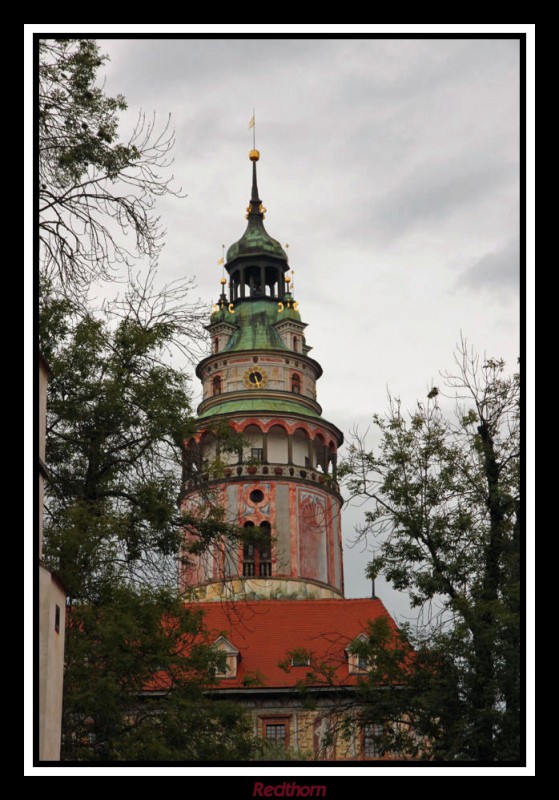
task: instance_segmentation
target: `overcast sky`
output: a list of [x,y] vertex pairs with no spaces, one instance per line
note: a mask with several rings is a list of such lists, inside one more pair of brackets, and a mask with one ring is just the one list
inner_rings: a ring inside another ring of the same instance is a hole
[[[174,174],[189,196],[185,199],[168,198],[158,204],[168,233],[159,269],[166,279],[196,275],[199,295],[211,305],[219,291],[221,245],[235,242],[245,230],[245,210],[250,194],[250,117],[255,106],[260,195],[268,211],[265,225],[271,236],[288,245],[295,289],[312,354],[325,368],[317,393],[325,417],[347,433],[357,424],[366,428],[372,413],[385,410],[387,387],[410,409],[437,379],[438,371],[452,366],[453,351],[461,331],[476,349],[514,365],[519,352],[518,251],[519,201],[519,43],[513,40],[261,39],[244,40],[101,40],[101,48],[112,58],[106,69],[106,92],[124,94],[129,104],[122,134],[140,109],[156,111],[162,123],[170,112],[176,135]],[[345,548],[347,596],[366,596],[370,589],[362,573],[370,555]],[[377,592],[400,620],[406,613],[406,601],[379,580]],[[348,508],[344,513],[345,538],[349,540],[362,511]]]

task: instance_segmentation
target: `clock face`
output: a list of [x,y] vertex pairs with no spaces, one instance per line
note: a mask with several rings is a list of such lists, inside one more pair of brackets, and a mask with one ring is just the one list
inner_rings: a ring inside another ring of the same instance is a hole
[[265,371],[261,368],[249,368],[245,373],[243,380],[245,386],[250,389],[255,389],[264,388],[268,381],[268,377]]

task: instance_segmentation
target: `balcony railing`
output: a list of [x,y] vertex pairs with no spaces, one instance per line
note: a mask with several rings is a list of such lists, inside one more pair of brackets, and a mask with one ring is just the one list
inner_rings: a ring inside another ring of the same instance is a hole
[[291,478],[300,479],[321,485],[327,489],[339,493],[339,484],[333,475],[327,474],[313,468],[287,464],[265,463],[249,463],[220,466],[219,468],[205,467],[199,472],[191,473],[191,479],[187,481],[187,487],[192,488],[201,480],[205,482],[240,477],[246,477],[267,479],[274,478]]

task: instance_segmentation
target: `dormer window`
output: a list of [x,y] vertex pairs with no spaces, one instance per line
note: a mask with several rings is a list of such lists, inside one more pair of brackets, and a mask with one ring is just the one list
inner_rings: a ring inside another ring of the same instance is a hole
[[362,674],[368,672],[371,668],[371,659],[365,654],[361,652],[356,652],[360,645],[364,644],[369,642],[369,638],[362,632],[346,649],[346,653],[348,660],[348,669],[350,674]]
[[214,643],[214,648],[224,653],[225,653],[225,665],[222,670],[216,672],[216,677],[227,679],[235,678],[237,674],[237,666],[240,654],[237,648],[224,636],[220,636]]

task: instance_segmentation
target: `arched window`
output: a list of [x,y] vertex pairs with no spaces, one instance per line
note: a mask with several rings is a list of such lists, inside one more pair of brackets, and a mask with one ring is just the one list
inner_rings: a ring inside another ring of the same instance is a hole
[[301,394],[301,379],[298,374],[294,373],[292,376],[291,387],[292,392],[297,394]]
[[[244,577],[254,577],[256,573],[256,550],[254,541],[246,541],[243,545],[243,568],[242,572]],[[254,523],[248,520],[243,526],[248,537],[251,533],[251,529],[254,529]]]
[[[271,553],[271,527],[269,522],[265,521],[261,523],[258,532],[255,531],[254,522],[248,521],[243,526],[246,532],[247,538],[243,545],[243,556],[242,573],[244,577],[266,577],[271,576],[272,572]],[[253,538],[250,533],[254,534]]]
[[296,352],[300,351],[299,350],[299,340],[297,336],[293,336],[293,350]]
[[260,525],[260,539],[258,549],[258,575],[261,577],[266,577],[271,576],[272,571],[271,556],[271,527],[269,522],[263,521]]
[[212,383],[212,391],[214,396],[221,394],[222,390],[222,381],[220,375],[214,375]]
[[219,352],[219,339],[217,336],[214,340],[213,345],[213,350],[214,354]]

